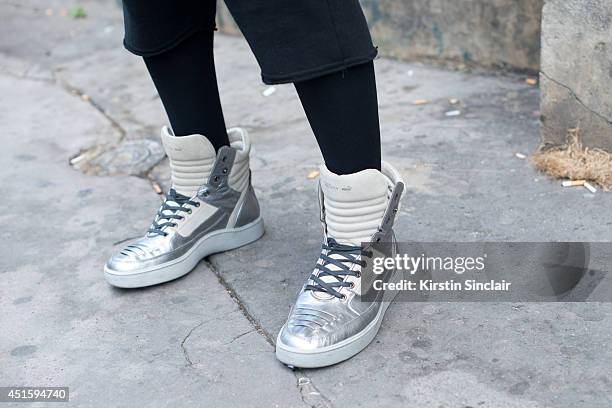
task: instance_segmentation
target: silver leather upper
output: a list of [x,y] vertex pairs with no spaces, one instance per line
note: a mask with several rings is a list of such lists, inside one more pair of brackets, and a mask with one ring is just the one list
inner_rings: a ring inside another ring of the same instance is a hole
[[[234,148],[225,145],[219,151],[213,167],[207,181],[202,184],[197,194],[189,200],[198,203],[205,203],[216,208],[215,212],[199,224],[188,236],[184,236],[171,227],[165,227],[163,230],[166,235],[148,233],[141,238],[127,245],[121,250],[110,258],[106,264],[107,268],[117,273],[134,273],[172,261],[184,255],[198,240],[214,231],[227,228],[229,221],[238,204],[240,208],[234,216],[238,222],[233,226],[238,227],[253,221],[259,217],[259,207],[250,182],[246,190],[242,193],[231,188],[228,181],[231,173],[236,152]],[[186,218],[190,216],[191,212],[180,212]],[[190,210],[193,206],[189,204],[182,205]],[[160,218],[159,213],[154,221]]]
[[[364,301],[359,290],[348,287],[339,290],[344,296],[340,298],[308,289],[309,280],[302,288],[295,303],[290,312],[287,322],[283,327],[279,335],[279,340],[285,347],[293,347],[303,351],[314,350],[336,344],[360,332],[374,320],[382,305],[384,293],[380,293],[373,301]],[[392,243],[384,247],[390,252],[385,256],[392,256],[396,251],[395,237],[392,228],[395,215],[398,209],[399,203],[403,189],[403,183],[399,182],[394,188],[379,229],[371,238],[371,242],[383,241]],[[321,212],[321,220],[325,227],[325,210],[323,206],[322,194],[319,188]],[[360,271],[362,267],[357,263],[352,263],[351,270]]]

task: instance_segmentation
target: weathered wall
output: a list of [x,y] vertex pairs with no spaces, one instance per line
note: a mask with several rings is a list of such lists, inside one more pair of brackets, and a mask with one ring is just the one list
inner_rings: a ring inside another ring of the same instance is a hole
[[[474,64],[486,67],[518,69],[535,71],[539,69],[540,27],[542,0],[361,0],[364,10],[369,22],[374,40],[382,55],[406,59],[426,59]],[[236,28],[224,5],[220,5],[219,26],[223,31],[237,33]]]
[[612,152],[612,0],[547,0],[544,9],[542,37],[541,100],[542,123],[541,130],[542,142],[546,145],[564,144],[568,128],[579,127],[583,143],[587,146],[602,148]]
[[362,0],[374,39],[385,55],[406,59],[430,59],[474,63],[483,66],[535,70],[539,69],[540,27],[542,0]]

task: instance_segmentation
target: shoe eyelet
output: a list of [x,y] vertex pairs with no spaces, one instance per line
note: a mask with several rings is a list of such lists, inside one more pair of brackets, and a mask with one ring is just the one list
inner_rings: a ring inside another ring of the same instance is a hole
[[222,162],[226,162],[227,158],[227,156],[223,156],[221,159]]
[[228,172],[228,168],[224,168],[223,171],[224,174],[227,174]]
[[361,272],[356,272],[356,278],[360,278],[361,276]]
[[192,210],[190,208],[187,213],[190,214],[192,214]]
[[346,300],[347,296],[346,298],[346,295],[342,294],[340,298],[342,300]]
[[195,207],[200,207],[200,203],[198,202],[196,202]]
[[350,284],[349,288],[352,289],[356,286],[355,285],[354,282],[350,282]]
[[219,180],[219,176],[215,176],[213,179],[214,182],[218,182]]

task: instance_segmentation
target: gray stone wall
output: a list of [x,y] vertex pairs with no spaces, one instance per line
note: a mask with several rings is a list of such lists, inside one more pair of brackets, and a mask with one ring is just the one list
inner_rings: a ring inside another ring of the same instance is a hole
[[361,0],[370,25],[373,37],[384,55],[406,59],[427,59],[474,64],[487,67],[526,70],[539,70],[540,31],[541,11],[543,0]]
[[[535,71],[539,70],[540,31],[541,11],[543,0],[361,0],[374,40],[382,55],[409,60],[429,60],[462,64],[472,64],[489,68],[506,68],[514,70],[528,70]],[[239,33],[224,4],[220,4],[218,22],[221,30],[232,33]]]
[[547,0],[544,7],[542,31],[541,102],[541,137],[544,145],[557,145],[565,142],[567,129],[579,127],[582,140],[585,146],[602,148],[612,152],[612,0]]

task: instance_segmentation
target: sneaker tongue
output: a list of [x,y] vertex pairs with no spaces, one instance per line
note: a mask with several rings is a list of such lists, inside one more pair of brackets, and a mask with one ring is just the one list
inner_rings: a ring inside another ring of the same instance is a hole
[[387,205],[390,186],[390,180],[379,171],[374,169],[367,169],[356,173],[345,175],[338,175],[331,172],[323,165],[320,172],[320,184],[324,199],[325,213],[325,222],[327,226],[328,236],[334,239],[340,244],[358,245],[369,240],[379,227]]
[[179,193],[192,198],[196,194],[199,187],[206,182],[214,164],[216,157],[216,152],[213,146],[205,136],[197,134],[176,137],[168,127],[163,127],[161,133],[162,143],[170,162],[172,182],[172,187]]

